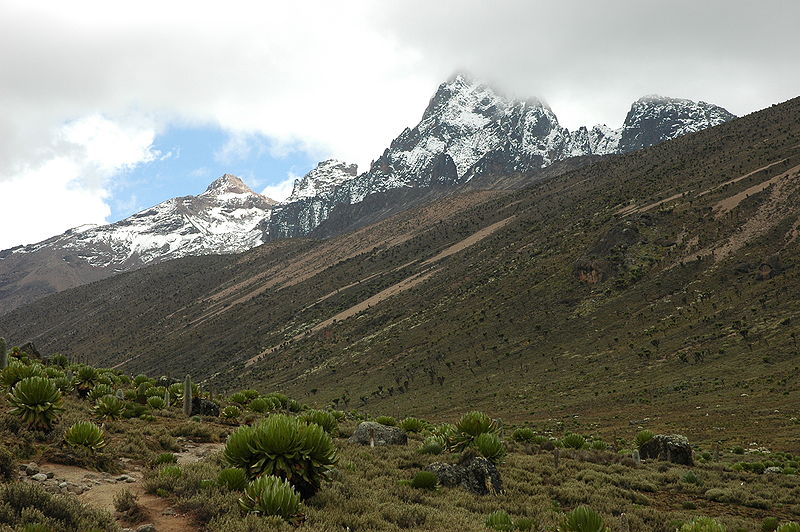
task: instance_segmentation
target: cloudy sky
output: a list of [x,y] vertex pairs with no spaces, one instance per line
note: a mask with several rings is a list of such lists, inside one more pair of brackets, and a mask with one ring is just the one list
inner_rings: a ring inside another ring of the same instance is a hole
[[800,1],[696,1],[608,0],[604,2],[523,0],[290,2],[150,2],[0,0],[0,249],[41,240],[81,224],[111,222],[170,197],[198,193],[223,172],[239,174],[251,187],[279,199],[288,195],[293,177],[306,173],[317,161],[331,156],[367,166],[405,126],[414,126],[437,85],[458,70],[489,81],[508,94],[545,98],[565,127],[603,123],[619,127],[632,101],[649,92],[713,102],[741,115],[800,94],[796,24],[800,17]]

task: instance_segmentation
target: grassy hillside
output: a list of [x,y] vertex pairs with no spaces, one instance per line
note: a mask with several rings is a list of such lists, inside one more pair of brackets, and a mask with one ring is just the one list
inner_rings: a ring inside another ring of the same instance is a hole
[[687,433],[693,440],[728,445],[753,442],[799,452],[800,357],[795,331],[800,318],[797,235],[800,227],[800,98],[714,128],[624,156],[611,157],[519,190],[469,190],[332,239],[275,242],[239,256],[190,258],[159,265],[56,295],[0,317],[0,333],[19,343],[30,340],[47,351],[64,351],[96,363],[154,375],[186,372],[220,390],[247,387],[285,392],[311,404],[400,415],[413,414],[446,420],[467,409],[481,408],[512,422],[532,421],[552,430],[592,430],[610,439],[637,426]]
[[[694,445],[694,464],[681,464],[651,459],[640,462],[638,452],[653,435],[630,426],[611,442],[589,432],[550,431],[540,425],[513,427],[474,412],[443,426],[418,418],[375,417],[384,429],[408,436],[407,444],[370,447],[348,439],[368,417],[357,411],[318,411],[282,394],[241,390],[224,397],[186,383],[90,367],[59,356],[44,360],[13,350],[6,369],[0,370],[0,511],[0,531],[61,532],[134,529],[148,522],[160,531],[281,531],[518,530],[577,532],[602,529],[570,524],[578,512],[589,512],[612,530],[671,532],[772,530],[799,517],[800,456],[740,446],[729,448]],[[433,463],[455,464],[460,461],[481,463],[501,479],[483,494],[424,480],[422,473]],[[244,452],[239,442],[264,426],[285,436],[294,425],[298,442],[313,433],[318,451],[314,463],[286,437],[261,437]],[[47,402],[36,401],[21,391],[32,385],[52,388]],[[280,478],[288,481],[280,490],[258,492],[259,479],[274,481]],[[205,415],[185,409],[201,397]],[[307,479],[315,479],[315,490],[299,498]],[[698,519],[713,519],[716,529],[693,526]],[[207,408],[212,403],[221,409],[218,416]],[[497,514],[508,515],[506,526]],[[76,427],[88,427],[82,436]]]

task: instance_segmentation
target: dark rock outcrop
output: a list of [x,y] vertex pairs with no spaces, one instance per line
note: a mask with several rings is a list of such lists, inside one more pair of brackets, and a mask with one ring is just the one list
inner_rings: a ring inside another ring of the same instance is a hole
[[192,400],[192,406],[191,415],[212,416],[219,416],[219,405],[212,401],[202,398],[194,397]]
[[426,470],[434,473],[443,487],[461,487],[473,493],[484,495],[502,493],[502,482],[498,470],[494,464],[482,456],[472,456],[458,464],[450,464],[439,462],[428,465]]
[[401,428],[387,426],[374,422],[361,422],[358,426],[348,441],[352,443],[367,445],[374,443],[374,445],[403,445],[407,444],[407,435]]
[[687,438],[681,435],[673,434],[675,435],[657,435],[646,442],[639,447],[639,452],[642,459],[653,459],[685,465],[693,466],[693,452]]

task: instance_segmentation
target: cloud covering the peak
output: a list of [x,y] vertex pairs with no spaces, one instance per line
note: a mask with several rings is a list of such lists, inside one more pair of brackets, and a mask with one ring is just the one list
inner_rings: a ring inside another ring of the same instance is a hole
[[[797,95],[800,71],[785,67],[796,63],[795,21],[800,19],[800,4],[794,2],[690,1],[614,0],[602,3],[506,0],[488,3],[475,0],[432,2],[305,1],[288,3],[150,1],[123,3],[81,0],[58,5],[10,0],[0,4],[0,139],[0,194],[7,202],[6,216],[29,216],[29,225],[0,228],[0,248],[41,239],[78,224],[107,222],[109,200],[124,173],[165,156],[153,148],[154,136],[173,125],[214,127],[230,133],[230,141],[217,152],[218,158],[247,156],[249,137],[266,138],[272,157],[299,152],[320,160],[330,156],[367,166],[405,126],[414,126],[438,84],[460,68],[516,96],[538,96],[546,100],[566,127],[599,123],[619,126],[632,101],[648,92],[715,102],[740,115]],[[278,194],[286,192],[291,176],[258,176],[259,183]],[[30,216],[31,204],[47,210],[48,216]]]

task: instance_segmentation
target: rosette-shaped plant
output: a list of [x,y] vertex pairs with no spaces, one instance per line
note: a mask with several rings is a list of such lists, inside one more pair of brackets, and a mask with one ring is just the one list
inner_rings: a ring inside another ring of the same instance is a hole
[[482,434],[499,434],[499,427],[495,421],[486,414],[478,411],[473,411],[463,415],[455,426],[454,430],[448,437],[448,449],[455,452],[460,452],[472,445],[475,439]]
[[309,410],[303,413],[302,418],[304,420],[308,423],[314,423],[322,427],[325,432],[329,434],[334,434],[338,426],[338,421],[331,413],[323,410]]
[[271,475],[260,477],[249,483],[245,490],[244,496],[239,500],[241,507],[246,511],[268,516],[278,516],[288,521],[299,515],[300,503],[300,496],[291,484],[285,480]]
[[74,447],[81,447],[86,449],[93,453],[105,446],[104,434],[101,428],[91,421],[84,421],[73,424],[65,433],[65,441],[70,445]]
[[8,397],[9,401],[14,407],[11,412],[21,417],[23,421],[33,428],[49,429],[59,413],[63,411],[61,394],[53,382],[46,378],[38,376],[26,378],[16,383]]
[[280,414],[273,414],[256,426],[242,426],[229,436],[223,456],[231,466],[240,468],[246,472],[249,478],[253,479],[266,475],[274,475],[286,480],[294,486],[303,498],[308,498],[316,492],[337,461],[337,455],[332,439],[319,425],[307,423],[297,418]]
[[106,395],[98,399],[93,409],[96,415],[101,419],[115,420],[121,417],[125,409],[125,402],[113,395]]

